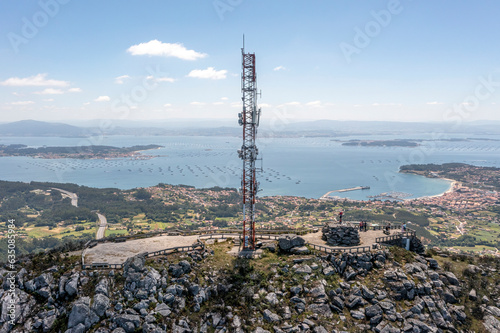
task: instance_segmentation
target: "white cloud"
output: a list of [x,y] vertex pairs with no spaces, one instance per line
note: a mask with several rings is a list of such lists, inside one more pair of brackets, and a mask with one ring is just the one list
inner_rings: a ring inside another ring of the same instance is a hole
[[89,105],[90,103],[91,102],[87,102],[83,103],[83,105]]
[[173,105],[169,103],[167,103],[162,106],[166,107],[170,107]]
[[222,97],[221,100],[228,100],[228,98],[226,97]]
[[133,55],[143,55],[156,56],[173,57],[185,60],[195,60],[206,57],[207,54],[197,52],[193,50],[189,50],[185,48],[182,44],[178,43],[163,43],[157,40],[151,40],[150,42],[133,45],[126,50]]
[[61,87],[68,86],[69,82],[65,81],[46,79],[47,73],[42,73],[44,74],[39,74],[32,76],[24,78],[14,77],[8,79],[0,83],[0,85],[9,86],[56,86]]
[[82,92],[82,89],[80,88],[72,88],[68,89],[68,92]]
[[318,101],[312,101],[305,104],[308,106],[312,106],[317,107],[322,106],[322,105],[321,101],[317,100]]
[[194,101],[189,104],[196,106],[202,106],[206,104],[202,102],[201,102]]
[[271,108],[272,106],[271,104],[263,103],[257,105],[260,107],[263,108]]
[[203,70],[195,69],[197,70],[192,70],[187,76],[189,77],[207,79],[211,79],[215,80],[224,79],[226,78],[227,70],[221,70],[217,71],[212,67],[208,67],[207,69]]
[[432,102],[428,102],[425,104],[430,105],[440,105],[445,103],[434,101]]
[[225,103],[223,102],[219,102],[221,101],[212,103],[214,105],[222,105]]
[[300,102],[294,101],[293,102],[289,102],[279,105],[282,106],[297,106],[301,104]]
[[165,77],[162,77],[155,79],[159,82],[173,82],[176,80],[173,78]]
[[19,101],[10,103],[12,105],[27,105],[34,104],[34,102],[32,101]]
[[34,93],[37,94],[44,95],[48,95],[52,94],[53,95],[58,94],[62,94],[64,93],[61,89],[47,88],[42,91],[36,92]]
[[108,96],[100,96],[93,101],[98,102],[106,102],[110,101],[110,97]]
[[394,106],[399,107],[403,105],[399,103],[378,103],[376,102],[371,105],[373,106]]
[[43,99],[43,101],[47,102],[51,102],[55,100],[52,98],[48,98],[50,99]]
[[130,76],[128,75],[123,75],[115,78],[115,83],[118,84],[123,84],[125,80],[130,79]]
[[275,67],[273,70],[276,71],[285,70],[286,68],[285,67],[280,65],[280,66]]
[[175,82],[175,79],[173,78],[166,77],[154,78],[156,77],[149,75],[151,76],[147,76],[146,79],[151,80],[155,80],[157,82]]

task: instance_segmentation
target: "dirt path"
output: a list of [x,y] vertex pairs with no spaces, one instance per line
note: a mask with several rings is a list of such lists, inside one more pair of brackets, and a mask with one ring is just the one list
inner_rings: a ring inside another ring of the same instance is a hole
[[128,241],[120,243],[113,243],[109,242],[105,243],[101,243],[94,247],[86,250],[85,259],[85,264],[98,263],[106,263],[119,264],[125,262],[127,258],[131,257],[143,252],[151,252],[173,247],[182,246],[187,246],[191,245],[197,241],[197,235],[192,236],[160,236],[142,239]]

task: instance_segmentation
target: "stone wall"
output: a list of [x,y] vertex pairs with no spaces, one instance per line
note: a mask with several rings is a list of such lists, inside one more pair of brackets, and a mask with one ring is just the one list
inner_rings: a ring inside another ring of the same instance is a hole
[[360,240],[358,228],[346,225],[339,225],[331,224],[329,225],[325,225],[322,230],[322,239],[326,241],[328,245],[335,246],[356,246],[360,244]]

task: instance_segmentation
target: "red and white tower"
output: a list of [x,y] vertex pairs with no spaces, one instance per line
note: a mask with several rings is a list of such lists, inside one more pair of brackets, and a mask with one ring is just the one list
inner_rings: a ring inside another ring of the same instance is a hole
[[259,124],[260,114],[261,110],[257,106],[257,87],[256,78],[255,53],[245,53],[243,43],[242,54],[242,82],[241,86],[242,94],[243,108],[242,112],[238,114],[239,118],[238,122],[243,128],[243,144],[241,148],[238,152],[239,157],[243,160],[242,187],[243,219],[243,250],[255,250],[255,210],[256,198],[259,184],[256,179],[256,163],[258,152],[256,145],[256,140],[257,128]]

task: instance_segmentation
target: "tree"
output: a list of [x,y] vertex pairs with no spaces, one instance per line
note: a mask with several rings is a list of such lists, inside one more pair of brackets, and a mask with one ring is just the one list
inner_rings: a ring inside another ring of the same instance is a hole
[[133,194],[136,199],[141,200],[148,200],[151,198],[151,194],[146,190],[142,188],[140,188]]

